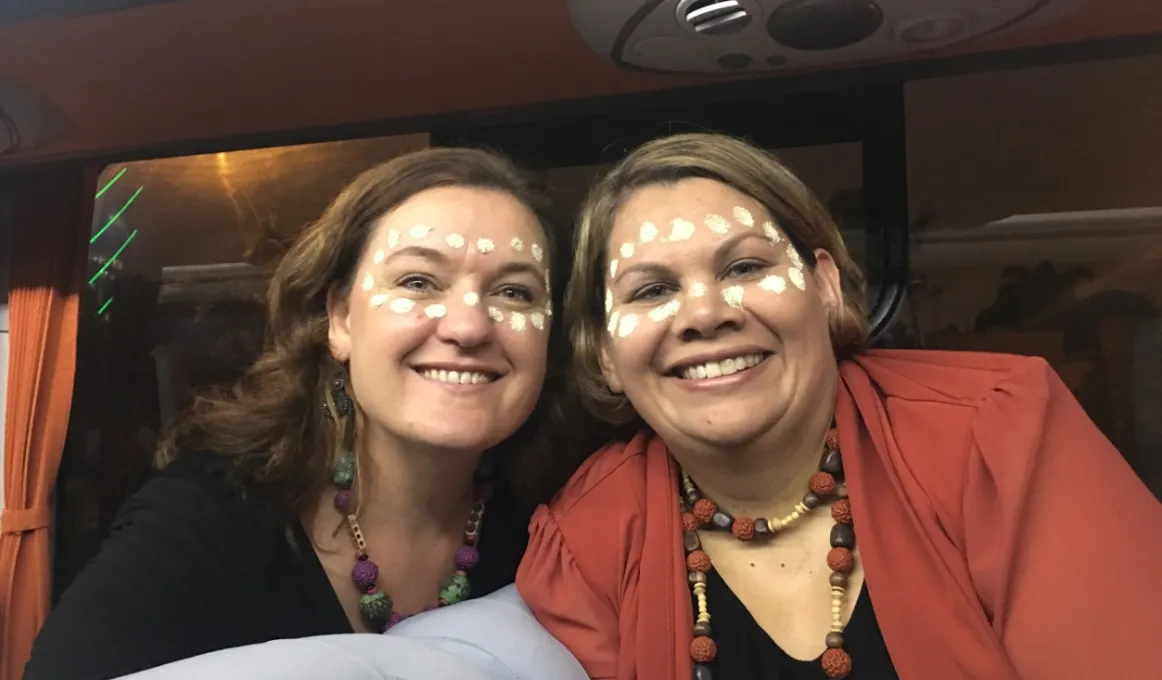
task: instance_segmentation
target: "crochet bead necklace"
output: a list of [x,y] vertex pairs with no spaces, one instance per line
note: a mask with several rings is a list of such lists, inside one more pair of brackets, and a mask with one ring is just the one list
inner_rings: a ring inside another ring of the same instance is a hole
[[694,625],[690,654],[694,663],[693,680],[713,680],[711,665],[718,652],[712,637],[706,593],[706,576],[712,567],[711,559],[701,548],[698,530],[728,531],[743,542],[767,541],[786,530],[804,516],[826,502],[831,502],[831,513],[835,523],[830,534],[830,550],[826,559],[830,573],[832,624],[826,639],[826,648],[821,658],[823,669],[829,678],[846,678],[852,671],[852,659],[844,649],[842,613],[850,574],[855,564],[855,540],[850,503],[845,485],[837,431],[832,427],[826,437],[819,469],[809,480],[808,491],[789,514],[781,518],[761,518],[733,517],[701,492],[686,472],[682,471],[682,492],[679,497],[689,583],[698,612]]
[[[334,507],[344,516],[346,527],[356,550],[356,561],[350,575],[361,594],[358,607],[365,622],[372,631],[383,632],[407,617],[393,610],[392,598],[385,591],[378,589],[379,567],[368,556],[366,543],[356,515],[350,511],[353,499],[352,487],[355,477],[355,458],[353,453],[347,452],[339,457],[335,464],[333,481],[337,489],[334,499]],[[439,592],[438,607],[454,604],[466,598],[470,591],[468,572],[478,564],[480,556],[476,545],[486,502],[491,494],[491,488],[486,484],[477,484],[477,492],[464,533],[464,543],[457,549],[454,557],[455,571],[443,581]]]

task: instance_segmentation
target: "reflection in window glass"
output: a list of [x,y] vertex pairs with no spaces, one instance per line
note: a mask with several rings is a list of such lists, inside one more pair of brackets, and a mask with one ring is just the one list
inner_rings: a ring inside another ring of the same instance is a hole
[[400,154],[427,146],[426,134],[150,160],[109,166],[99,180],[92,228],[87,287],[83,295],[78,342],[78,365],[68,439],[59,477],[55,588],[58,595],[92,553],[120,504],[146,477],[159,431],[188,405],[194,389],[234,381],[259,353],[264,337],[263,294],[270,274],[290,241],[360,172]]
[[909,87],[907,105],[913,284],[900,321],[923,347],[1018,353],[1044,357],[1052,364],[1096,422],[1156,494],[1162,496],[1162,323],[1162,129],[1157,124],[1162,92],[1138,86],[1162,78],[1162,60],[1156,57],[923,81]]

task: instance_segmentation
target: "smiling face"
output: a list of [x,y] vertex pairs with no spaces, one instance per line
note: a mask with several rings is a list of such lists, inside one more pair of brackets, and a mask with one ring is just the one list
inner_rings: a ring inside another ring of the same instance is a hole
[[349,364],[351,391],[368,424],[370,437],[437,448],[482,451],[510,437],[532,413],[545,377],[551,309],[545,236],[535,215],[518,200],[503,192],[463,187],[440,187],[418,193],[379,220],[358,265],[349,294],[329,305],[329,339],[334,357]]
[[745,446],[762,436],[779,423],[805,413],[833,391],[836,371],[827,314],[841,312],[843,303],[838,270],[827,251],[815,250],[816,265],[810,269],[782,230],[756,201],[718,181],[693,177],[670,185],[650,185],[633,193],[618,212],[607,248],[606,285],[606,331],[601,350],[602,371],[612,391],[625,393],[637,412],[672,447],[691,446],[718,448]]

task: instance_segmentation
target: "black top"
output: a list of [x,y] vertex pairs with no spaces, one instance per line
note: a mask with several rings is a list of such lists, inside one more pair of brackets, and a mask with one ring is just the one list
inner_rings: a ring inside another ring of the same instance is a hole
[[[99,552],[64,593],[35,642],[23,680],[106,680],[215,650],[280,639],[353,632],[351,626],[301,523],[288,526],[230,488],[220,458],[189,454],[160,473],[124,504]],[[500,488],[486,511],[480,537],[481,561],[471,574],[471,596],[478,597],[512,583],[527,542],[527,518],[518,518]]]
[[[792,658],[769,637],[717,572],[713,570],[708,574],[707,595],[713,617],[713,637],[719,652],[711,667],[715,680],[828,680],[819,660],[802,661]],[[898,680],[876,620],[866,585],[858,598],[851,618],[844,632],[845,650],[851,655],[853,671],[847,680]],[[827,602],[821,602],[819,606],[829,606]]]

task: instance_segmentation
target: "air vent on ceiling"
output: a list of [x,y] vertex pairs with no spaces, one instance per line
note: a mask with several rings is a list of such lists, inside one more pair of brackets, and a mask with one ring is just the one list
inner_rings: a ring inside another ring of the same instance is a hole
[[730,35],[742,31],[751,21],[750,13],[736,0],[681,0],[677,7],[678,20],[699,34],[717,36]]

